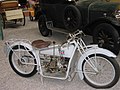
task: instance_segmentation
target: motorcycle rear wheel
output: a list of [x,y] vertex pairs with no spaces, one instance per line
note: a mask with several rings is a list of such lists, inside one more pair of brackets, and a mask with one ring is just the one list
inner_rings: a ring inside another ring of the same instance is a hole
[[30,77],[34,75],[35,73],[36,75],[37,69],[37,65],[34,65],[37,63],[35,58],[34,57],[33,53],[32,52],[28,50],[29,49],[21,45],[17,46],[19,45],[14,46],[12,49],[14,49],[10,51],[9,58],[9,62],[11,67],[15,72],[16,73],[21,76],[24,77]]

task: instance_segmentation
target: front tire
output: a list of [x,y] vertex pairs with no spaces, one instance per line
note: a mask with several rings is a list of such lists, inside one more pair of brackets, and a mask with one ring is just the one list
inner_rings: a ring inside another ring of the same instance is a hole
[[39,18],[38,22],[39,30],[42,35],[43,36],[45,37],[50,36],[48,35],[52,33],[52,31],[47,28],[46,23],[46,17],[43,15],[42,14]]
[[[92,54],[94,55],[90,55],[89,58],[87,57],[83,64],[83,68],[84,80],[87,84],[95,88],[109,88],[113,86],[118,82],[119,78],[120,71],[119,66],[116,60],[114,60],[114,59],[102,54]],[[90,66],[92,65],[93,67]],[[94,66],[94,70],[93,68]]]
[[119,49],[119,42],[118,38],[119,40],[119,35],[116,29],[111,25],[106,23],[101,23],[103,24],[99,24],[98,27],[97,25],[93,33],[93,41],[94,43],[98,43],[100,47],[107,49],[111,51],[115,54],[118,55],[120,47]]
[[29,49],[25,47],[20,45],[19,46],[17,45],[12,48],[13,50],[10,51],[9,58],[9,62],[11,66],[12,69],[19,75],[23,77],[30,77],[34,75],[35,73],[36,75],[37,69],[37,65],[34,64],[37,64],[36,59],[35,60],[34,56],[32,52],[28,50]]

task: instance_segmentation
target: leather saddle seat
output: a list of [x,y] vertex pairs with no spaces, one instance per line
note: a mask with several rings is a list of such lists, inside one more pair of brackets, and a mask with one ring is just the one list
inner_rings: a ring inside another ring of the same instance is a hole
[[32,46],[36,48],[43,48],[48,47],[51,43],[51,41],[46,41],[40,40],[36,40],[32,42]]

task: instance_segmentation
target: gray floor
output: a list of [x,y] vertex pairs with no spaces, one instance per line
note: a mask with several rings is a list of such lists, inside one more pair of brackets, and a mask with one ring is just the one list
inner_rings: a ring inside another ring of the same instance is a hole
[[[66,35],[60,33],[54,32],[53,31],[53,36],[49,37],[44,37],[40,34],[38,29],[37,22],[32,22],[27,19],[26,26],[22,26],[8,23],[5,30],[4,28],[4,41],[0,40],[0,73],[0,90],[95,90],[95,89],[89,86],[83,81],[82,82],[79,78],[77,74],[74,79],[70,82],[66,80],[65,81],[57,80],[52,79],[44,78],[44,82],[42,85],[42,82],[40,80],[40,76],[37,74],[32,77],[28,78],[24,78],[14,73],[9,64],[8,60],[5,55],[3,50],[4,46],[4,42],[9,39],[13,38],[28,39],[31,41],[32,41],[36,39],[40,39],[47,40],[56,41],[56,43],[60,43],[64,41],[66,36]],[[120,90],[120,80],[115,86],[106,90]],[[85,37],[87,44],[89,40],[90,43],[90,38]],[[118,63],[120,63],[119,55],[117,59]]]

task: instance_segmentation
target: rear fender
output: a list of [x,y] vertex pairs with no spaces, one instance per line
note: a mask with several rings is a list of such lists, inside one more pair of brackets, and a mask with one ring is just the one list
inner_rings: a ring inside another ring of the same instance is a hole
[[19,41],[17,42],[15,42],[9,46],[8,44],[7,49],[6,51],[5,49],[6,53],[7,58],[8,57],[10,53],[11,50],[14,50],[12,48],[16,46],[23,46],[33,53],[34,57],[37,58],[37,56],[32,46],[31,45],[31,44]]

